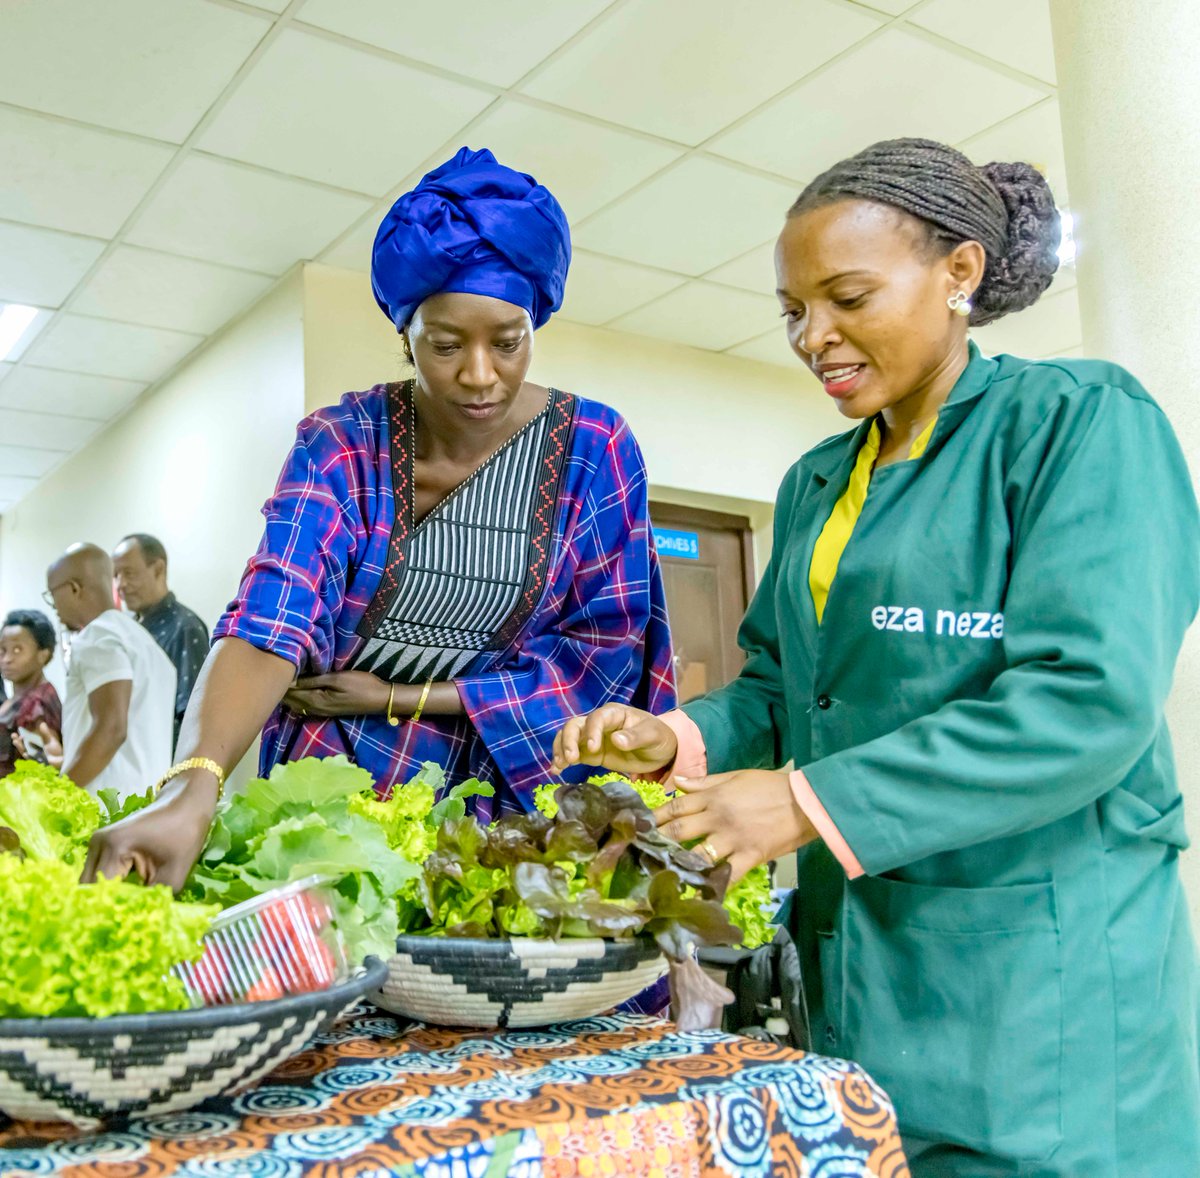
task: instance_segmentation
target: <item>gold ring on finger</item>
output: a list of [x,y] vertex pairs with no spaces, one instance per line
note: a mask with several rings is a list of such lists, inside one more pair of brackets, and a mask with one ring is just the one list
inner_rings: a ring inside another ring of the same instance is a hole
[[710,841],[706,839],[699,845],[699,849],[715,864],[718,860],[719,856],[713,847]]

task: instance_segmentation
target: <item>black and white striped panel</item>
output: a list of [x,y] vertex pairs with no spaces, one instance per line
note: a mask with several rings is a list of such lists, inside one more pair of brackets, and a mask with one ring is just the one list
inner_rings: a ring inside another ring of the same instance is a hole
[[424,519],[410,537],[402,579],[388,612],[353,664],[396,682],[450,679],[466,670],[487,647],[517,606],[527,573],[533,497],[550,418],[545,412],[529,424]]

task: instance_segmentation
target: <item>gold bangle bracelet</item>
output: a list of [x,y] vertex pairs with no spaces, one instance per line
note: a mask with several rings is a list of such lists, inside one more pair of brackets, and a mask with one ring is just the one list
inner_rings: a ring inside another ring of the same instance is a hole
[[392,711],[394,700],[395,683],[393,682],[390,686],[386,712],[387,723],[394,728],[400,725],[400,719],[394,715]]
[[420,720],[422,714],[430,693],[433,683],[432,676],[425,684],[417,706],[410,718],[410,722],[416,722]]
[[159,780],[154,787],[154,793],[156,797],[165,785],[179,775],[194,769],[203,769],[208,771],[216,777],[217,783],[217,802],[222,800],[226,773],[219,764],[210,758],[204,757],[193,757],[178,763],[168,770]]

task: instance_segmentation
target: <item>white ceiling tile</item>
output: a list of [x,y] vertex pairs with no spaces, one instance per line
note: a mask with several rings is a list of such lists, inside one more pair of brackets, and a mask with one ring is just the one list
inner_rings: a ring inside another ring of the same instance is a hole
[[42,366],[148,382],[156,380],[202,341],[202,336],[69,314],[61,314],[28,353],[29,361]]
[[860,48],[734,130],[717,138],[711,149],[719,154],[808,182],[827,167],[877,141],[895,137],[921,137],[956,143],[1043,99],[1044,93],[917,36],[894,28]]
[[965,46],[981,54],[1053,84],[1056,80],[1053,38],[1048,0],[934,0],[910,17],[911,22]]
[[[774,364],[793,370],[800,378],[810,372],[792,350],[781,322],[774,330],[756,338],[729,349],[726,354]],[[813,378],[813,388],[817,387]]]
[[[74,451],[84,444],[102,428],[103,422],[67,417],[58,417],[45,413],[0,409],[0,436],[10,439],[24,439],[42,449],[64,452]],[[0,498],[8,497],[0,487]]]
[[1036,358],[1054,354],[1078,345],[1082,337],[1078,305],[1077,292],[1070,288],[1060,293],[1044,297],[1027,310],[1007,316],[988,327],[973,329],[972,334],[981,349],[988,354],[1006,353],[1027,358]]
[[690,144],[698,144],[871,32],[878,24],[876,18],[824,0],[741,0],[734,6],[726,0],[635,0],[616,11],[522,88],[525,92],[567,107]]
[[113,251],[72,304],[72,310],[85,315],[203,334],[213,332],[274,284],[270,277],[132,246],[122,246]]
[[21,0],[4,5],[4,36],[0,40],[0,100],[86,122],[175,142],[183,141],[271,25],[263,18],[199,0],[103,0]]
[[370,273],[372,252],[375,237],[384,214],[382,210],[377,210],[352,229],[344,240],[319,255],[319,260],[329,265],[366,273]]
[[648,302],[683,284],[686,280],[682,277],[602,256],[576,251],[571,264],[563,306],[558,313],[563,318],[584,324],[599,325]]
[[0,222],[0,300],[53,308],[59,306],[103,251],[106,243],[96,239],[66,234],[42,228]]
[[248,3],[255,7],[277,14],[282,13],[286,8],[290,0],[243,0],[244,3]]
[[392,188],[495,99],[490,92],[434,77],[374,54],[289,28],[273,43],[240,84],[197,145],[204,150],[314,180],[380,196]]
[[487,114],[470,134],[471,144],[489,147],[501,162],[533,176],[552,191],[574,224],[676,159],[683,151],[582,119],[517,102],[506,102]]
[[3,162],[3,182],[0,186],[0,218],[100,237],[112,237],[137,205],[173,155],[172,148],[66,124],[38,115],[0,108],[0,158]]
[[62,459],[61,451],[45,450],[28,445],[34,440],[27,437],[21,439],[22,445],[0,444],[0,476],[16,476],[35,479],[43,476]]
[[964,142],[962,149],[978,164],[999,161],[1021,161],[1034,164],[1046,176],[1060,208],[1068,204],[1067,178],[1058,100],[1052,98],[1005,121],[1001,124]]
[[778,307],[774,299],[700,282],[692,282],[637,310],[609,323],[611,328],[670,340],[709,350],[720,350],[763,333],[778,317]]
[[776,239],[771,240],[738,258],[715,269],[704,275],[705,279],[733,286],[759,294],[772,294],[776,288],[776,277],[774,261]]
[[558,0],[550,5],[543,0],[457,0],[451,17],[437,4],[397,3],[393,0],[308,0],[299,14],[304,21],[408,57],[505,87],[514,83],[606,7],[612,0]]
[[574,235],[580,247],[696,276],[741,254],[778,232],[796,192],[792,186],[755,176],[720,162],[694,156],[589,219]]
[[12,363],[4,362],[0,362],[0,383],[1,385],[12,370],[14,366]]
[[27,364],[14,372],[0,384],[0,409],[5,408],[105,421],[119,413],[138,397],[146,387],[146,383],[39,368]]
[[37,479],[32,477],[19,477],[0,474],[0,502],[11,505],[33,489],[37,483]]
[[189,156],[159,191],[126,237],[130,243],[278,275],[302,258],[311,258],[372,203],[365,198],[331,191],[297,180],[258,172],[245,167],[204,156]]

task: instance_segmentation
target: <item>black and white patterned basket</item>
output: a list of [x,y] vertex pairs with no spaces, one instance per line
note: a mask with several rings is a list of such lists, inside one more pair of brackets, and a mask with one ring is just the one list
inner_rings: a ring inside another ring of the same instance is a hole
[[15,1119],[67,1121],[88,1129],[118,1118],[180,1111],[254,1083],[302,1048],[316,1032],[385,981],[388,967],[373,957],[354,976],[326,990],[255,1003],[107,1018],[0,1019],[0,1111]]
[[479,939],[430,936],[400,936],[396,955],[389,960],[387,981],[372,1000],[383,1009],[429,1024],[474,1027],[531,1027],[600,1014],[629,999],[661,978],[667,965],[653,941],[639,938],[624,941],[589,938],[555,940],[529,938]]

